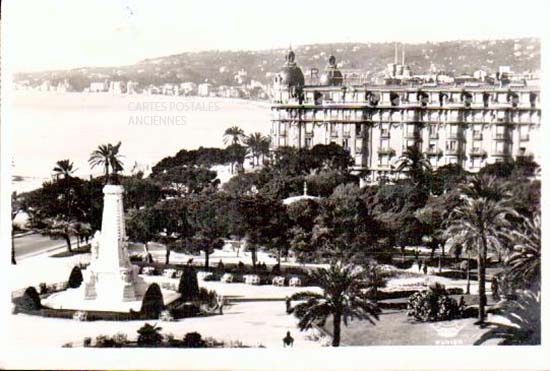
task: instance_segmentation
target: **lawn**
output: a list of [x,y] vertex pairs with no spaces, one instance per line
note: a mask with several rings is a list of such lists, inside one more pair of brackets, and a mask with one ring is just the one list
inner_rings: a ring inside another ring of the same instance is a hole
[[[349,322],[347,327],[342,324],[341,345],[345,346],[372,345],[472,345],[484,331],[475,325],[476,319],[472,318],[432,323],[423,323],[417,322],[408,317],[405,311],[384,311],[376,325],[371,324],[367,321],[354,320]],[[332,334],[332,321],[330,318],[325,325],[325,330]]]

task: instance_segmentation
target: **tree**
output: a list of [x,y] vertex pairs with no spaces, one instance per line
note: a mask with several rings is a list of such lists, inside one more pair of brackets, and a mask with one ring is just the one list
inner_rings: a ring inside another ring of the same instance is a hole
[[193,300],[199,297],[199,288],[197,276],[197,273],[194,267],[190,265],[186,265],[180,278],[178,287],[178,291],[181,295],[182,300],[187,301]]
[[65,178],[71,177],[76,170],[77,169],[74,169],[73,161],[72,163],[69,159],[65,159],[63,160],[57,161],[56,165],[53,169],[55,175],[58,177],[61,175]]
[[473,345],[479,345],[491,339],[501,339],[499,345],[541,345],[541,299],[540,291],[536,293],[528,290],[519,290],[517,293],[517,299],[502,302],[493,307],[494,312],[504,318],[508,323],[502,322],[497,323],[488,321],[485,325],[490,326],[488,331],[483,334]]
[[423,154],[418,146],[409,146],[398,161],[397,171],[403,171],[407,173],[414,185],[424,188],[428,185],[432,169],[430,161]]
[[[146,208],[138,210],[130,210],[126,215],[126,232],[130,240],[136,242],[145,244],[144,245],[145,252],[148,253],[148,244],[154,237],[158,235],[160,228],[159,221],[156,214],[152,208]],[[166,264],[168,264],[167,260]]]
[[160,332],[162,328],[155,325],[151,325],[146,323],[137,331],[138,335],[137,344],[141,346],[157,346],[162,343],[163,337]]
[[14,225],[14,220],[18,214],[21,210],[21,204],[16,192],[14,191],[11,196],[11,219],[12,223],[11,238],[11,262],[12,266],[17,264],[15,256]]
[[332,344],[335,348],[340,345],[341,327],[342,320],[347,327],[349,319],[367,320],[374,325],[374,319],[378,320],[378,316],[381,312],[376,303],[370,300],[368,292],[369,286],[369,279],[365,270],[357,266],[340,262],[333,262],[328,269],[321,268],[311,273],[312,279],[319,284],[324,293],[320,294],[309,292],[298,292],[291,297],[292,300],[303,300],[291,310],[299,320],[298,325],[301,331],[308,329],[315,325],[323,326],[330,315],[333,320],[333,340]]
[[75,236],[74,223],[64,220],[57,219],[53,219],[48,221],[47,227],[45,230],[45,234],[53,237],[57,237],[62,238],[66,241],[68,251],[72,253],[71,242],[71,237]]
[[[468,249],[472,249],[477,252],[479,296],[479,322],[483,323],[485,319],[485,306],[487,302],[485,285],[486,281],[486,272],[487,254],[490,249],[498,249],[505,232],[512,226],[506,217],[517,215],[516,211],[509,207],[509,199],[505,195],[492,177],[482,176],[476,176],[469,185],[462,189],[463,203],[450,214],[446,234],[454,237],[455,241],[461,243]],[[497,195],[501,195],[504,197],[499,200]],[[494,188],[488,189],[484,188],[494,186]]]
[[79,288],[83,280],[83,276],[81,270],[78,266],[75,266],[71,271],[68,281],[68,286],[71,288]]
[[160,288],[157,283],[152,283],[148,288],[142,300],[142,304],[140,312],[145,318],[158,319],[161,311],[164,309],[164,304],[162,292]]
[[203,167],[197,167],[185,165],[178,166],[168,169],[161,173],[153,176],[154,179],[163,184],[165,189],[173,189],[178,196],[199,193],[210,187],[217,187],[219,183],[217,176],[217,172]]
[[243,169],[244,163],[246,156],[247,148],[238,143],[233,143],[224,150],[227,152],[227,157],[231,164],[231,173],[233,173],[236,167],[239,171]]
[[89,159],[89,163],[92,168],[96,166],[103,166],[105,171],[105,180],[107,184],[111,181],[109,173],[111,168],[113,175],[113,181],[118,182],[118,173],[123,170],[123,164],[121,160],[121,155],[119,154],[121,143],[120,141],[115,145],[109,144],[105,144],[98,146],[98,148],[92,152]]
[[233,126],[227,129],[226,129],[223,136],[223,140],[224,144],[230,143],[233,145],[242,143],[246,136],[243,130],[237,126]]
[[253,166],[255,164],[254,159],[256,159],[259,166],[259,159],[261,155],[264,144],[266,139],[261,133],[257,132],[247,136],[244,142],[253,158]]
[[512,254],[505,260],[506,275],[509,280],[519,286],[525,288],[532,288],[536,290],[540,289],[541,279],[541,239],[540,218],[537,214],[533,220],[525,219],[519,230],[514,230],[509,233],[508,238],[514,243]]

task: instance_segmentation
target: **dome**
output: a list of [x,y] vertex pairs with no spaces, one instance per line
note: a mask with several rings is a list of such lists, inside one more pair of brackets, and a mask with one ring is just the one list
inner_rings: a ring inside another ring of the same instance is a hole
[[340,86],[343,84],[343,76],[340,70],[338,69],[335,57],[331,55],[329,58],[329,63],[320,79],[321,85]]
[[298,67],[295,61],[295,53],[291,50],[286,58],[286,63],[279,74],[281,80],[280,81],[281,85],[292,86],[303,86],[305,83],[305,78],[303,73],[300,67]]

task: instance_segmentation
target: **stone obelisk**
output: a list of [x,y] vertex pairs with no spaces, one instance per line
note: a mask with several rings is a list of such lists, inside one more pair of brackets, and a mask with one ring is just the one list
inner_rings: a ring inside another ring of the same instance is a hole
[[100,300],[107,306],[111,304],[114,308],[119,302],[140,300],[146,288],[146,284],[138,275],[138,267],[131,264],[128,256],[123,205],[123,187],[118,185],[106,185],[103,190],[104,196],[104,201],[101,232],[96,232],[92,244],[92,258],[90,266],[84,272],[84,298],[88,300]]

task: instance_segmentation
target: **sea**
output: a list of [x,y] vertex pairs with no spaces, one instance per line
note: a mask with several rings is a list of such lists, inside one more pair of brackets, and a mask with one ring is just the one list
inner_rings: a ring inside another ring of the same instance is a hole
[[17,91],[13,98],[9,116],[12,127],[12,188],[19,193],[38,188],[45,180],[52,179],[53,169],[57,161],[67,159],[72,161],[76,169],[75,175],[86,178],[92,175],[100,175],[102,168],[91,169],[88,163],[89,155],[101,144],[122,142],[121,149],[126,173],[134,169],[151,167],[166,156],[172,156],[182,149],[196,149],[200,147],[224,147],[223,134],[228,127],[237,126],[243,129],[247,135],[256,131],[268,136],[271,125],[271,116],[268,102],[212,97],[189,97],[154,95],[115,95],[108,93],[96,93]]

